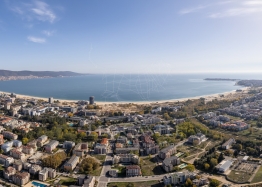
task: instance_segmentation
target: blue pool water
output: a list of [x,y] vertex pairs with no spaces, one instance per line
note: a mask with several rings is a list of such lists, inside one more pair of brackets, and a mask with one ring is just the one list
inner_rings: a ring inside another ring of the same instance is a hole
[[34,181],[33,180],[32,184],[37,187],[46,187],[48,186]]

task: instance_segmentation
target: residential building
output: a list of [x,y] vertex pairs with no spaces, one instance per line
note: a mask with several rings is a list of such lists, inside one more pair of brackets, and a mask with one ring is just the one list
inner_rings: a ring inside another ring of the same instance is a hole
[[82,175],[78,177],[78,182],[77,182],[79,186],[88,187],[94,187],[95,183],[95,177],[92,176]]
[[88,150],[88,143],[86,142],[81,142],[83,143],[78,143],[75,147],[73,151],[73,154],[77,156],[82,157],[86,154],[87,154]]
[[23,162],[20,160],[14,160],[13,166],[17,171],[21,171],[23,168]]
[[65,141],[63,144],[63,148],[69,150],[71,150],[75,145],[75,143],[71,141]]
[[181,164],[180,163],[180,159],[176,156],[171,156],[173,157],[169,157],[164,159],[162,164],[162,168],[167,172],[171,172],[172,171],[174,166],[177,165]]
[[42,169],[41,166],[34,164],[33,163],[29,169],[29,173],[33,175],[35,175],[39,173],[39,171],[43,170]]
[[66,162],[64,166],[64,169],[68,171],[73,171],[76,166],[79,162],[80,158],[77,156],[73,155],[69,160],[69,161]]
[[192,135],[188,138],[188,142],[194,145],[198,145],[202,142],[206,140],[206,136],[205,135],[201,133],[197,133],[196,135]]
[[49,138],[45,135],[40,136],[37,140],[37,145],[38,147],[42,147],[44,144],[48,139]]
[[14,147],[18,147],[22,146],[22,142],[18,140],[13,140],[13,145]]
[[14,159],[11,157],[10,157],[0,154],[0,165],[1,163],[4,167],[8,167],[10,165],[14,162]]
[[90,96],[89,99],[89,104],[92,105],[94,104],[94,96]]
[[175,152],[176,154],[176,149],[174,145],[171,145],[161,150],[158,155],[161,159],[163,159],[171,157],[171,154],[172,156]]
[[17,185],[22,186],[29,182],[30,178],[30,174],[27,172],[17,172],[16,174],[12,176],[12,178],[13,182]]
[[122,148],[116,148],[115,150],[115,154],[124,154],[135,153],[135,152],[139,153],[139,147],[124,147]]
[[112,164],[125,163],[139,164],[139,157],[137,155],[133,154],[117,154],[119,155],[114,155],[113,160],[112,162],[114,163]]
[[9,167],[6,168],[3,173],[5,179],[10,180],[15,173],[16,173],[16,169],[14,168],[9,166]]
[[38,178],[40,181],[44,181],[48,179],[46,178],[48,178],[52,179],[56,177],[56,170],[51,168],[45,168],[40,171],[39,172],[38,176],[39,176]]
[[22,153],[21,148],[15,148],[16,149],[12,149],[10,152],[10,156],[14,158],[14,159],[18,159],[23,160],[25,159],[25,155],[26,154]]
[[58,146],[59,142],[55,140],[51,140],[49,143],[44,146],[45,147],[45,151],[49,153],[50,153]]
[[11,149],[13,145],[13,141],[8,141],[10,142],[7,142],[1,145],[1,149],[5,152],[3,153],[8,153]]
[[108,146],[108,139],[106,138],[102,138],[101,143],[99,144],[106,146]]
[[13,139],[14,140],[18,138],[18,135],[15,134],[11,132],[7,131],[3,131],[2,133],[4,137],[4,138]]
[[142,175],[140,167],[137,165],[127,165],[126,168],[126,177],[128,177],[141,176]]
[[223,144],[222,145],[222,149],[225,149],[226,150],[230,148],[233,143],[235,143],[235,139],[233,138],[231,138],[228,140]]
[[28,146],[22,146],[22,152],[26,154],[32,155],[35,151],[36,150],[32,147],[27,145]]
[[4,144],[4,138],[2,134],[0,134],[0,145]]
[[107,152],[107,147],[104,145],[100,144],[96,144],[95,148],[94,149],[95,154],[106,154]]
[[172,173],[163,177],[163,183],[166,185],[170,185],[168,184],[175,185],[181,185],[185,183],[187,178],[190,178],[192,180],[196,177],[196,173],[190,172],[174,172],[176,173]]

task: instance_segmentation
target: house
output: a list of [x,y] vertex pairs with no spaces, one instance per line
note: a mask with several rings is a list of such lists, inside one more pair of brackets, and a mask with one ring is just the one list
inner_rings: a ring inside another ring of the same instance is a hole
[[171,172],[172,171],[174,166],[177,165],[181,164],[180,163],[180,159],[176,156],[171,156],[173,157],[169,157],[164,159],[162,164],[162,168],[167,172]]
[[63,148],[69,150],[71,150],[75,145],[75,143],[71,141],[65,141],[63,144]]
[[141,176],[142,175],[140,167],[137,165],[127,165],[126,168],[126,177],[128,177]]
[[48,179],[46,178],[48,178],[52,179],[56,177],[56,170],[51,168],[46,168],[42,169],[40,172],[39,170],[38,178],[40,181],[44,181]]
[[113,160],[112,159],[113,164],[124,163],[140,164],[139,163],[139,157],[137,155],[133,154],[117,154],[119,155],[114,155]]
[[88,150],[88,143],[82,142],[83,143],[78,143],[75,147],[73,151],[73,154],[80,157],[85,156],[83,155],[87,154]]
[[44,146],[46,152],[50,153],[58,146],[59,142],[55,140],[51,140],[49,143]]
[[16,173],[16,169],[14,168],[9,166],[9,167],[6,168],[3,173],[5,179],[10,180],[15,173]]
[[157,125],[154,127],[154,132],[157,133],[157,132],[161,135],[166,134],[170,134],[170,132],[172,128],[168,125],[159,125],[161,124]]
[[231,138],[228,140],[223,144],[222,145],[222,149],[225,149],[226,150],[230,148],[232,144],[236,143],[235,142],[235,139],[233,138]]
[[73,155],[69,160],[69,161],[66,162],[64,166],[64,169],[68,171],[73,171],[76,166],[79,162],[80,158],[77,156]]
[[94,149],[95,154],[106,154],[107,152],[107,147],[104,145],[100,144],[96,144],[95,148]]
[[8,167],[10,165],[14,162],[14,159],[11,157],[10,157],[0,154],[0,164],[4,165],[4,167]]
[[42,147],[44,144],[48,139],[49,138],[45,135],[40,136],[37,140],[37,145],[38,147]]
[[127,138],[123,136],[119,136],[116,141],[118,143],[126,144],[127,142]]
[[94,187],[95,183],[95,177],[86,175],[80,175],[78,178],[77,182],[79,186],[88,187]]
[[171,157],[171,154],[172,156],[175,152],[176,154],[176,149],[174,145],[171,145],[161,150],[158,155],[161,159],[163,159]]
[[106,146],[108,146],[108,139],[106,138],[102,138],[101,143],[99,144]]
[[109,176],[114,178],[118,177],[118,175],[117,170],[109,170],[108,173]]
[[12,178],[13,182],[17,185],[22,186],[29,182],[30,176],[31,175],[27,172],[17,172],[16,174],[12,176]]

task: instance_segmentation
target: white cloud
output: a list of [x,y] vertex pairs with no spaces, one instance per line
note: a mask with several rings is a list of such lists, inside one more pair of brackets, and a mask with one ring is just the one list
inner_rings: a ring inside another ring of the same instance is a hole
[[210,15],[209,16],[209,17],[214,18],[219,18],[230,17],[244,15],[255,13],[262,12],[262,7],[260,8],[234,8],[223,11],[218,13],[214,13]]
[[34,4],[33,8],[31,8],[31,11],[35,14],[36,14],[38,20],[45,21],[50,21],[48,22],[52,23],[56,20],[56,16],[54,12],[50,9],[49,5],[44,2],[39,1],[35,1]]
[[180,11],[179,10],[179,14],[183,15],[186,14],[197,12],[200,10],[205,8],[209,6],[207,5],[208,6],[203,6],[202,5],[192,8],[184,9]]
[[[23,19],[25,19],[29,21],[36,20],[53,23],[57,20],[57,17],[55,13],[50,6],[46,3],[42,1],[38,0],[34,0],[30,3],[25,3],[21,2],[19,3],[15,2],[15,3],[11,4],[9,3],[8,5],[11,10],[16,13]],[[14,4],[16,5],[14,6],[13,4]]]
[[43,33],[43,34],[47,36],[51,36],[56,32],[53,30],[45,30],[41,32]]
[[253,6],[256,5],[262,5],[262,1],[260,0],[249,0],[251,1],[247,1],[243,2],[243,5]]
[[46,42],[46,39],[45,38],[41,38],[32,36],[28,36],[27,39],[32,42],[37,43],[38,43],[42,44]]
[[[238,16],[254,14],[257,13],[262,12],[262,0],[230,0],[226,1],[222,1],[220,2],[207,5],[201,5],[194,8],[185,9],[180,11],[179,14],[184,15],[182,14],[187,14],[196,12],[200,12],[200,10],[203,12],[206,13],[209,18],[221,18]],[[204,11],[206,8],[205,12]],[[209,13],[212,12],[214,13]]]

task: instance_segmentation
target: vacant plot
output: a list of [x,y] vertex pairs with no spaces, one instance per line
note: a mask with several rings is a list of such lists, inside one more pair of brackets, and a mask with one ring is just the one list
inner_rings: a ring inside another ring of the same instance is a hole
[[100,163],[103,163],[106,157],[106,155],[92,155],[92,157],[94,157],[98,160],[102,162]]
[[251,182],[252,183],[262,182],[262,167],[260,167],[256,174],[255,175],[255,176]]
[[226,177],[229,179],[237,183],[243,183],[248,182],[248,181],[252,175],[252,174],[246,172],[240,171],[238,171],[232,170],[228,176]]
[[189,155],[192,155],[202,152],[203,150],[193,146],[189,145],[183,145],[178,147],[177,146],[177,151],[181,152],[186,153]]
[[[163,187],[162,183],[159,183],[159,181],[148,181],[144,182],[137,182],[131,183],[132,184],[129,186],[131,186],[133,183],[134,187]],[[130,183],[128,182],[112,182],[114,183],[110,183],[106,186],[111,187],[126,187],[129,183],[130,185]]]

